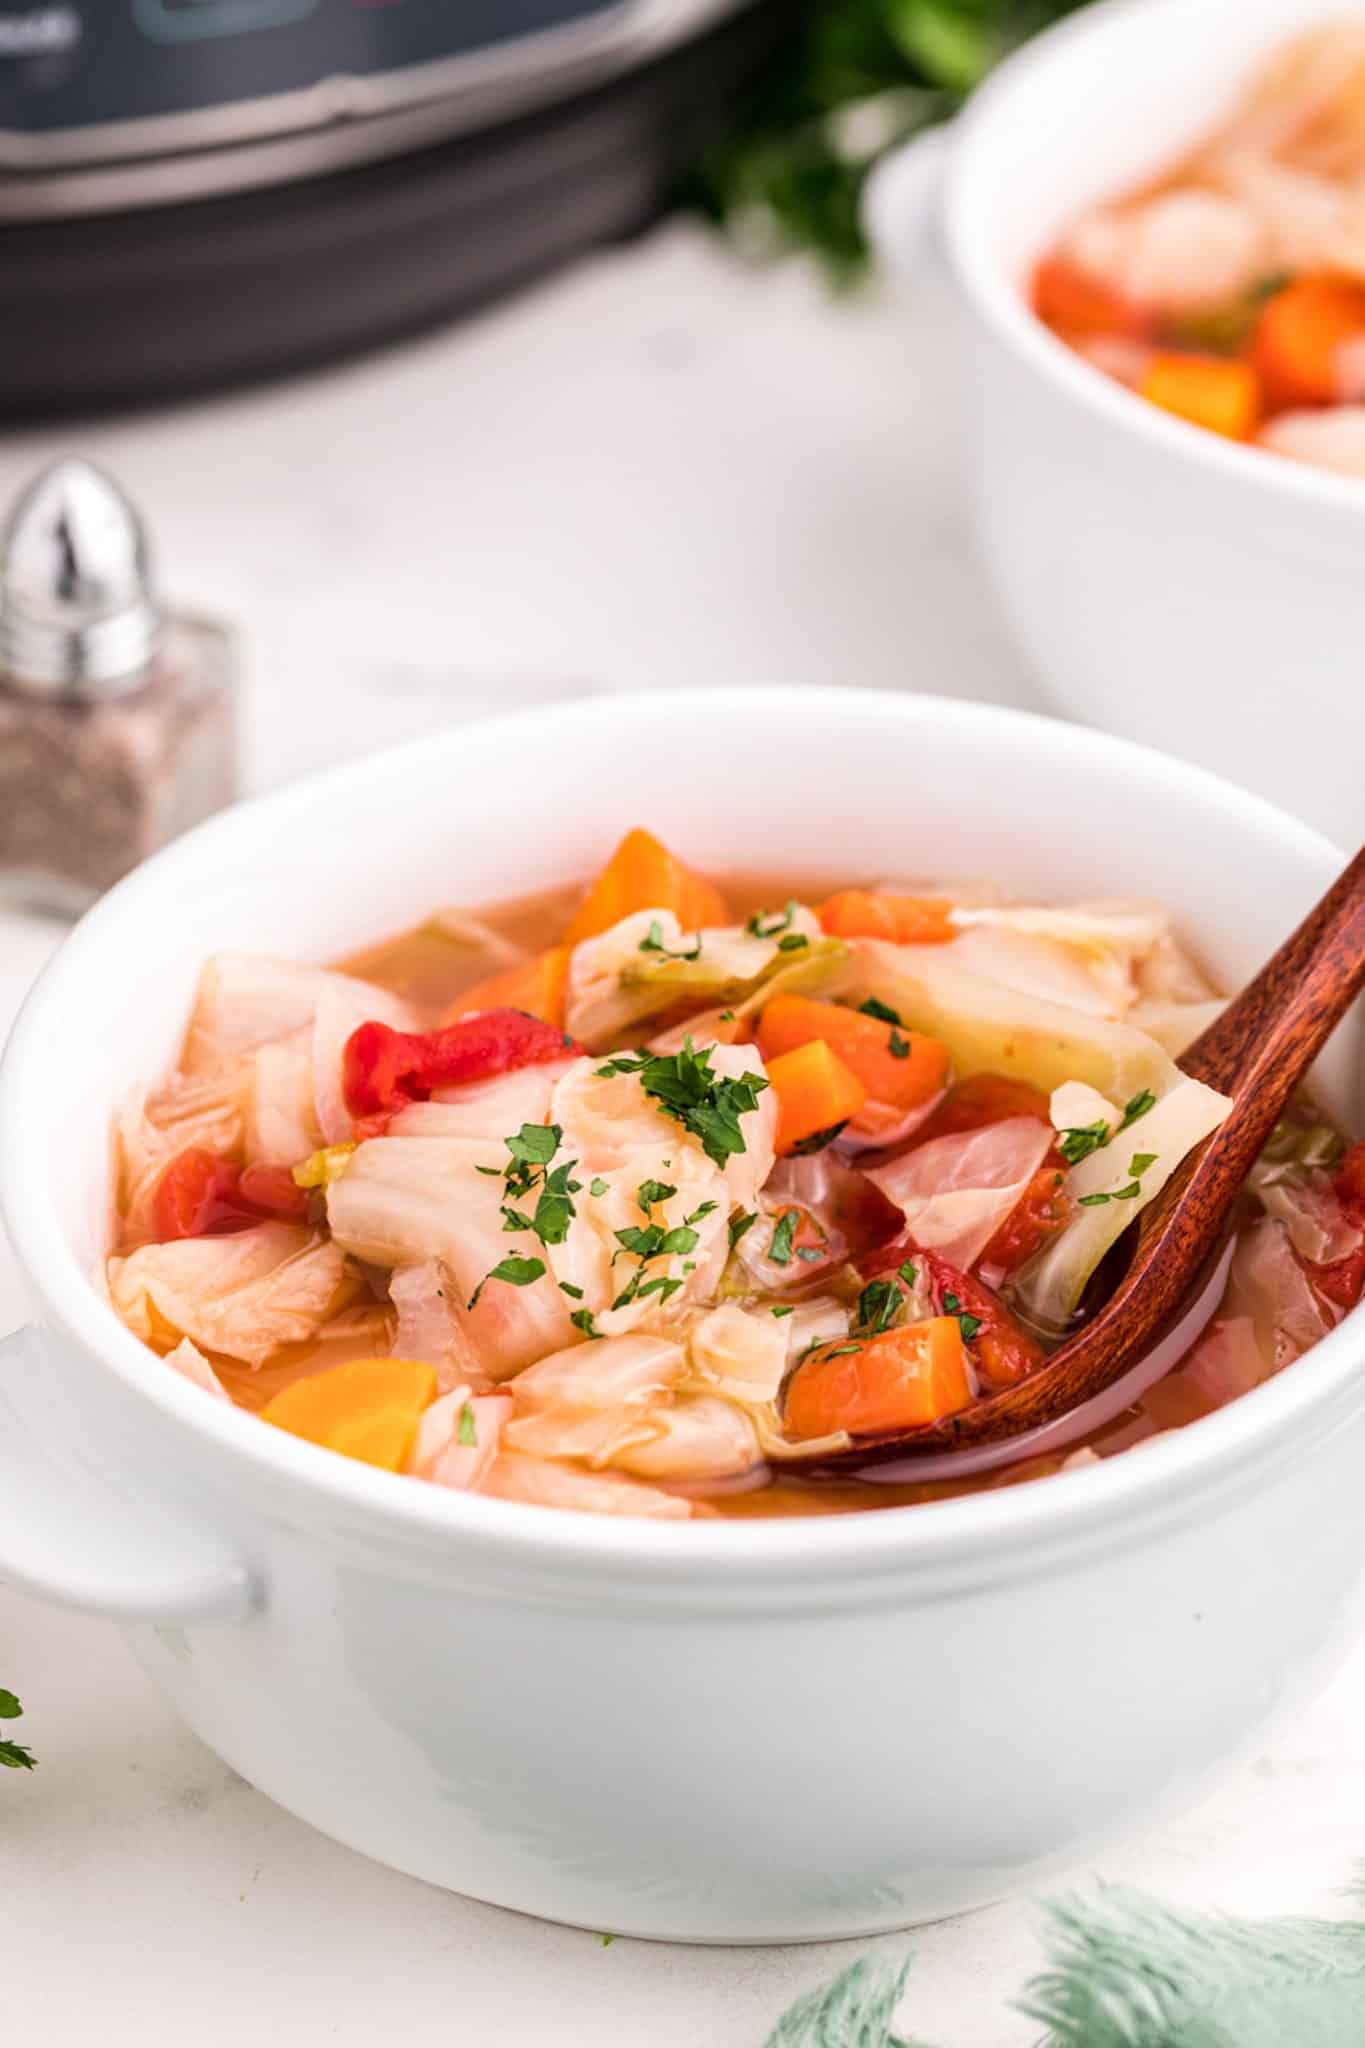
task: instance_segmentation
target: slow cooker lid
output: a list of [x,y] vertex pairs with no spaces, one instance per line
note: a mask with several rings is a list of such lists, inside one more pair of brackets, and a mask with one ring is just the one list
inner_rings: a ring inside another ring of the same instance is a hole
[[0,218],[25,218],[158,204],[308,176],[424,146],[507,119],[649,61],[750,0],[25,0],[0,0]]

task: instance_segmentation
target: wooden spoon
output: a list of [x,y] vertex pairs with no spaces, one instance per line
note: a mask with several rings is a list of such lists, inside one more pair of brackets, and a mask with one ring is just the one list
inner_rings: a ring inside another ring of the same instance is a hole
[[1184,1161],[1129,1232],[1134,1248],[1128,1268],[1105,1304],[1028,1379],[951,1417],[918,1429],[856,1438],[847,1449],[808,1461],[821,1469],[844,1469],[992,1443],[1050,1424],[1108,1388],[1158,1340],[1218,1251],[1239,1191],[1291,1096],[1332,1031],[1365,985],[1365,848],[1294,933],[1178,1061],[1184,1073],[1233,1097],[1234,1107],[1219,1128]]

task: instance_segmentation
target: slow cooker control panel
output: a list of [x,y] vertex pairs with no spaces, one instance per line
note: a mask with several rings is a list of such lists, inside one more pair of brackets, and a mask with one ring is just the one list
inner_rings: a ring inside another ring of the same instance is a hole
[[[268,133],[275,115],[281,132],[384,109],[449,88],[499,56],[515,63],[520,39],[597,37],[633,10],[628,0],[366,0],[0,0],[0,158],[30,168],[56,149],[79,154],[82,137],[107,156],[109,140],[132,124],[163,123],[128,138],[128,153],[224,140],[234,108],[242,114],[242,133]],[[213,113],[212,132],[196,137],[193,117]]]

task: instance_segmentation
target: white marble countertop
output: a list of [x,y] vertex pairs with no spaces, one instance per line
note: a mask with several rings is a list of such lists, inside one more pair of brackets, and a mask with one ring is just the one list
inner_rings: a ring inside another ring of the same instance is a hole
[[[148,511],[170,592],[241,620],[250,637],[247,778],[258,789],[327,761],[517,700],[659,683],[845,680],[1034,703],[973,564],[961,502],[950,315],[931,287],[908,312],[882,300],[830,305],[801,271],[758,278],[737,272],[698,232],[676,226],[455,331],[304,382],[154,415],[0,443],[0,504],[35,466],[71,447],[108,462]],[[718,1951],[596,1940],[448,1896],[359,1859],[269,1805],[175,1723],[108,1625],[41,1608],[0,1588],[0,1683],[19,1691],[39,1770],[0,1782],[0,1868],[5,1874],[5,2031],[55,2048],[225,2044],[266,2029],[293,2048],[558,2042],[605,2048],[758,2048],[789,1999],[851,1959],[849,1948]],[[1365,1653],[1359,1653],[1319,1703],[1195,1810],[1103,1860],[1098,1872],[1182,1903],[1256,1913],[1339,1911],[1338,1891],[1365,1850]],[[870,1946],[917,1956],[901,2027],[944,2048],[1023,2048],[1037,2030],[1007,2008],[1039,1956],[1028,1902]],[[0,1034],[56,938],[51,926],[0,915]],[[23,1317],[14,1265],[0,1239],[0,1331]]]

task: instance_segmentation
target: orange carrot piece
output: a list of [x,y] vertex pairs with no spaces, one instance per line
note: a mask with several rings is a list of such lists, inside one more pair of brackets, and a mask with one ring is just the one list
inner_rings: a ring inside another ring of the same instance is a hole
[[437,1394],[437,1376],[430,1364],[385,1357],[353,1360],[286,1386],[259,1411],[262,1418],[289,1433],[352,1458],[392,1471],[402,1470],[408,1462],[421,1415]]
[[851,1339],[822,1347],[799,1365],[788,1386],[783,1410],[787,1436],[799,1439],[816,1438],[841,1430],[857,1435],[927,1424],[969,1406],[973,1398],[960,1322],[956,1316],[939,1316],[862,1340]]
[[869,1100],[906,1111],[928,1101],[942,1090],[948,1073],[948,1051],[935,1039],[901,1029],[875,1017],[827,1002],[796,995],[776,996],[763,1010],[756,1039],[767,1062],[815,1041],[825,1041],[863,1085]]
[[845,890],[834,895],[817,908],[821,926],[827,934],[843,938],[869,937],[901,944],[944,943],[957,935],[951,917],[952,905],[945,899],[890,896],[861,890]]
[[1345,396],[1338,382],[1338,353],[1343,344],[1365,338],[1365,286],[1334,277],[1310,275],[1299,279],[1269,299],[1260,312],[1250,343],[1250,360],[1258,371],[1270,409],[1332,404]]
[[502,1008],[519,1010],[559,1029],[564,1029],[567,978],[570,954],[568,945],[549,949],[523,963],[485,979],[462,994],[441,1021],[445,1025],[474,1012]]
[[575,914],[565,936],[569,947],[609,929],[627,915],[645,909],[673,910],[685,932],[729,921],[724,897],[713,884],[686,866],[649,832],[637,827],[625,836]]
[[1261,415],[1260,380],[1254,366],[1245,362],[1175,351],[1155,354],[1136,388],[1139,395],[1160,408],[1202,428],[1233,440],[1246,441],[1254,435]]
[[867,1094],[865,1087],[823,1040],[814,1040],[767,1063],[767,1078],[777,1097],[779,1110],[776,1149],[780,1157],[789,1154],[811,1137],[845,1123],[863,1108]]
[[1037,315],[1049,326],[1069,339],[1100,335],[1140,337],[1150,331],[1151,317],[1141,306],[1059,254],[1051,255],[1040,260],[1033,275],[1032,301]]

